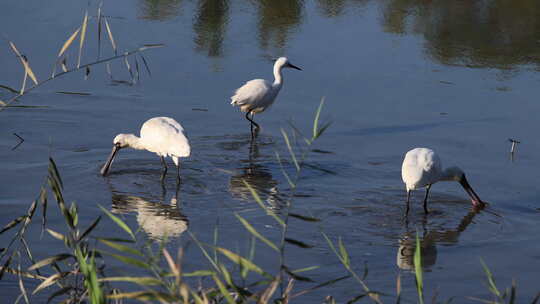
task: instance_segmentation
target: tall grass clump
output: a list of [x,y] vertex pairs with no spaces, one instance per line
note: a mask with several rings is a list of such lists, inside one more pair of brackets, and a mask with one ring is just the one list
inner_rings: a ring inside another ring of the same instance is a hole
[[[86,11],[80,26],[72,32],[62,45],[54,61],[52,73],[49,77],[38,77],[31,67],[29,58],[17,48],[15,41],[7,40],[9,47],[21,64],[24,70],[24,75],[20,89],[15,89],[7,85],[0,84],[0,88],[5,90],[13,95],[6,100],[0,100],[0,111],[4,110],[27,93],[58,77],[80,71],[84,71],[84,79],[88,79],[92,68],[97,65],[106,64],[107,73],[111,81],[132,84],[136,83],[140,80],[141,68],[143,64],[150,76],[150,71],[147,60],[142,53],[151,48],[162,47],[164,44],[146,44],[136,49],[120,52],[107,17],[102,13],[102,3],[98,8],[96,17],[92,17],[88,15],[88,11]],[[88,29],[92,21],[95,21],[97,46],[97,59],[83,64],[82,60],[84,49],[88,39]],[[127,81],[114,79],[111,70],[110,62],[119,59],[123,61],[131,78]],[[113,54],[103,59],[101,55],[102,43],[102,37],[106,32]],[[72,58],[68,61],[68,50],[75,44],[78,39],[78,49],[76,58]],[[87,95],[87,93],[69,92],[64,91],[56,93],[71,94],[80,94]],[[33,85],[26,85],[30,80]],[[72,66],[67,62],[73,62]],[[59,67],[62,71],[56,71]]]

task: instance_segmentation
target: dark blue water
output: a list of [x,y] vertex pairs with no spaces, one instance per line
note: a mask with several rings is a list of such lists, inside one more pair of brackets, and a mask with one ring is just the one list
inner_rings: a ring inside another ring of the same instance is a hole
[[[287,264],[295,269],[319,264],[320,268],[305,274],[320,283],[346,274],[320,234],[322,229],[334,240],[341,236],[349,251],[354,268],[362,275],[365,262],[370,270],[366,282],[374,290],[393,294],[397,275],[401,273],[406,302],[416,302],[414,277],[410,269],[411,240],[416,232],[424,239],[427,299],[437,292],[442,300],[457,295],[459,304],[469,301],[468,296],[490,298],[479,258],[488,263],[502,290],[516,278],[519,302],[532,299],[539,289],[535,280],[540,260],[537,225],[539,219],[537,181],[539,177],[538,102],[538,5],[533,1],[512,2],[496,1],[316,1],[108,1],[103,6],[120,51],[132,50],[146,43],[165,43],[165,47],[144,52],[152,74],[148,76],[139,58],[140,80],[134,86],[110,81],[104,65],[93,67],[87,81],[81,71],[52,81],[20,99],[17,104],[44,108],[10,108],[0,113],[0,140],[2,225],[26,211],[47,176],[48,156],[55,158],[65,183],[66,200],[78,204],[82,226],[89,225],[100,213],[99,204],[121,216],[144,238],[159,241],[165,234],[171,236],[170,250],[189,243],[187,270],[209,268],[185,230],[212,244],[215,226],[219,229],[219,245],[246,254],[250,237],[233,214],[238,212],[269,238],[277,241],[280,229],[253,200],[242,179],[255,186],[268,206],[277,208],[291,192],[274,153],[288,154],[280,129],[290,130],[289,121],[309,135],[316,107],[323,96],[326,101],[321,119],[333,124],[313,147],[330,153],[310,153],[294,201],[294,212],[316,216],[322,220],[318,225],[291,219],[290,236],[316,246],[308,250],[287,246]],[[6,1],[0,13],[0,31],[26,55],[39,80],[48,78],[62,44],[81,22],[86,8],[94,18],[98,4],[67,1]],[[160,160],[149,152],[121,151],[109,177],[101,177],[98,170],[110,152],[113,137],[118,133],[137,133],[143,121],[154,116],[170,116],[180,121],[190,136],[193,155],[182,163],[182,183],[176,196],[174,176],[169,174],[164,192],[159,181]],[[404,152],[421,145],[438,150],[444,165],[460,165],[476,192],[491,205],[479,214],[471,214],[468,199],[457,183],[439,183],[431,189],[430,215],[424,217],[421,206],[422,190],[415,193],[408,224],[402,221],[406,193],[399,173]],[[263,128],[255,146],[250,145],[249,125],[238,110],[230,106],[229,99],[235,89],[252,78],[271,78],[272,58],[284,55],[304,71],[285,70],[285,85],[272,109],[256,117]],[[361,293],[360,286],[351,279],[296,299],[301,303],[320,302],[329,294],[342,303]],[[24,71],[4,40],[0,60],[0,84],[20,88]],[[41,239],[37,222],[28,238],[37,259],[65,251],[59,242],[46,235]],[[91,18],[82,59],[85,63],[97,59],[96,21]],[[256,262],[274,274],[278,256],[262,243],[257,250]],[[13,302],[19,293],[16,277],[7,276],[1,281],[4,301]],[[115,80],[132,81],[122,60],[111,65]],[[64,225],[55,206],[49,209],[49,227],[62,231]],[[123,234],[111,221],[103,220],[96,235]],[[101,57],[113,55],[108,37],[102,37]],[[522,141],[511,161],[509,137]],[[69,51],[68,66],[76,63],[78,40]],[[126,271],[111,260],[111,275]],[[64,95],[56,91],[84,92],[91,95]],[[38,303],[47,298],[46,292],[32,297]],[[0,89],[0,100],[7,100],[10,94]],[[13,132],[26,139],[13,151],[18,141]],[[293,163],[285,162],[285,171],[293,173]],[[297,291],[312,285],[298,282]]]

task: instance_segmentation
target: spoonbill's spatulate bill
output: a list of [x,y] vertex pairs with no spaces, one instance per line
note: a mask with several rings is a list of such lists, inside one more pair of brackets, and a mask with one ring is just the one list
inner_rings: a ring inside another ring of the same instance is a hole
[[412,191],[423,187],[427,187],[423,204],[425,213],[428,213],[427,205],[427,201],[430,189],[433,184],[439,181],[454,181],[459,182],[471,198],[473,206],[477,208],[483,208],[485,205],[469,184],[463,171],[457,167],[450,167],[443,170],[440,159],[436,153],[432,150],[427,148],[415,148],[406,153],[402,166],[402,177],[403,181],[406,185],[407,195],[407,207],[406,212],[408,215],[410,196]]
[[250,121],[252,137],[255,137],[259,130],[259,126],[253,119],[254,115],[262,112],[272,105],[278,94],[283,84],[282,68],[293,68],[298,70],[302,69],[290,63],[286,57],[281,57],[276,60],[273,69],[274,79],[273,83],[263,79],[256,79],[248,81],[241,87],[236,90],[235,94],[231,98],[231,104],[234,106],[239,106],[241,111],[246,113],[246,119]]
[[177,177],[179,180],[179,157],[188,157],[190,154],[190,145],[183,128],[176,120],[168,117],[157,117],[147,120],[142,126],[140,132],[140,138],[133,134],[119,134],[114,138],[112,151],[108,159],[101,170],[101,174],[105,176],[109,173],[111,166],[116,155],[119,150],[127,147],[140,150],[145,150],[156,153],[161,159],[164,169],[161,179],[163,180],[167,171],[167,166],[164,157],[170,156],[177,167]]

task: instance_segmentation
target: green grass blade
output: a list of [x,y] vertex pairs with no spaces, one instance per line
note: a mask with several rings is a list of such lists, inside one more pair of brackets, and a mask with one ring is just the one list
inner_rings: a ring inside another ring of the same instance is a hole
[[284,129],[281,129],[281,132],[287,146],[287,147],[297,171],[297,172],[300,171],[300,166],[297,160],[296,156],[292,147],[288,136]]
[[417,232],[416,237],[416,246],[414,256],[414,261],[415,275],[417,290],[419,298],[419,303],[422,304],[424,303],[423,288],[423,274],[422,270],[421,251],[421,244],[420,239]]
[[116,254],[110,253],[111,252],[99,251],[110,256],[124,263],[145,269],[151,269],[150,265],[147,263],[143,261],[133,258]]
[[101,206],[99,206],[102,211],[106,213],[109,218],[114,221],[117,225],[125,231],[131,236],[133,240],[135,240],[135,236],[134,234],[127,224],[119,218],[111,213],[107,210]]
[[276,213],[269,209],[265,206],[262,200],[256,191],[248,182],[243,179],[241,180],[244,184],[249,190],[250,191],[252,196],[262,209],[266,211],[267,215],[269,215],[275,219],[282,227],[285,227],[285,223]]
[[153,286],[162,285],[163,283],[162,281],[156,278],[152,277],[107,277],[105,278],[101,278],[97,281],[102,282],[125,282],[134,283],[143,286]]
[[487,265],[485,263],[481,257],[480,260],[488,281],[488,286],[490,290],[493,294],[499,298],[501,297],[501,294],[497,287],[493,276]]
[[235,213],[235,215],[248,231],[260,240],[279,253],[280,251],[276,245],[258,232],[247,220],[242,217],[237,213]]
[[325,98],[323,97],[317,109],[314,120],[313,125],[313,131],[312,140],[313,140],[320,136],[318,127],[319,123],[320,114],[322,110],[325,100]]
[[230,293],[225,286],[217,276],[218,275],[214,275],[213,278],[217,285],[221,293],[227,301],[230,304],[234,304],[236,303],[231,296]]
[[222,254],[226,256],[228,258],[233,262],[239,265],[241,264],[242,265],[250,270],[266,277],[272,278],[259,267],[252,262],[247,259],[242,257],[237,254],[232,252],[227,249],[220,247],[215,248]]
[[121,252],[136,255],[144,258],[144,254],[138,250],[128,246],[103,239],[98,239],[100,242],[108,246]]

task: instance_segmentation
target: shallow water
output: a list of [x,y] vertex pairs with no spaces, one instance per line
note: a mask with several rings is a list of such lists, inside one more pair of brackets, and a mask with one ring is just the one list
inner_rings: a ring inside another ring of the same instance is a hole
[[[480,257],[489,265],[501,287],[510,285],[512,277],[517,280],[519,302],[532,299],[539,290],[536,278],[540,257],[537,223],[540,217],[537,186],[540,142],[537,135],[539,105],[536,98],[539,78],[537,46],[540,30],[537,26],[540,6],[533,1],[510,2],[500,1],[313,1],[141,1],[107,1],[103,7],[121,51],[130,50],[146,43],[166,43],[166,47],[145,52],[152,74],[151,78],[141,69],[141,80],[133,86],[109,81],[104,66],[94,67],[87,81],[82,73],[59,78],[21,98],[20,105],[45,106],[41,108],[12,108],[0,113],[0,140],[2,225],[26,211],[46,177],[49,154],[56,160],[65,183],[65,198],[78,204],[82,226],[89,225],[100,213],[100,205],[124,217],[133,228],[155,241],[171,235],[170,249],[189,242],[186,228],[204,242],[212,243],[215,225],[219,228],[219,244],[246,253],[249,235],[234,216],[237,211],[271,239],[278,239],[279,228],[252,199],[242,179],[256,187],[267,205],[277,211],[291,192],[274,154],[288,155],[279,128],[289,129],[289,120],[308,134],[321,96],[326,100],[321,120],[334,122],[314,147],[327,153],[311,152],[294,201],[294,212],[321,218],[320,225],[291,219],[291,237],[316,246],[308,250],[289,246],[288,264],[295,269],[319,264],[321,268],[306,275],[320,283],[346,273],[319,233],[322,228],[332,239],[343,238],[355,268],[361,275],[365,262],[369,269],[367,284],[374,290],[393,293],[397,274],[401,272],[406,303],[416,301],[413,275],[410,271],[411,239],[417,231],[424,239],[427,299],[437,291],[441,300],[457,295],[460,304],[469,301],[466,296],[488,297]],[[86,3],[58,0],[45,6],[39,1],[8,1],[4,2],[0,20],[2,31],[28,58],[39,79],[47,78],[63,41],[80,25]],[[149,152],[121,151],[108,178],[99,176],[99,169],[110,152],[112,138],[118,133],[137,132],[144,120],[159,115],[172,116],[181,122],[189,134],[193,155],[182,163],[182,185],[176,190],[174,175],[168,174],[165,191],[160,187],[160,160]],[[400,174],[402,157],[409,148],[425,145],[438,151],[445,165],[458,165],[465,170],[473,188],[490,206],[474,215],[465,193],[457,184],[441,183],[431,188],[430,214],[424,217],[421,205],[423,191],[415,192],[408,222],[403,221],[405,193]],[[285,70],[285,85],[272,109],[256,117],[264,129],[254,145],[250,144],[249,126],[241,113],[229,105],[229,95],[247,79],[271,76],[271,58],[286,55],[304,71]],[[362,292],[354,280],[346,280],[298,299],[301,304],[319,302],[330,293],[341,303]],[[0,61],[0,84],[18,88],[23,77],[21,65],[5,43]],[[59,253],[62,245],[48,236],[40,238],[38,223],[29,240],[37,258]],[[262,244],[258,247],[256,262],[270,270],[276,268],[277,256]],[[17,280],[8,276],[1,281],[3,302],[13,302],[18,294]],[[90,28],[82,62],[94,60],[97,54],[96,26]],[[188,252],[188,270],[200,269],[207,265],[192,243]],[[111,221],[103,220],[96,234],[121,234]],[[116,80],[131,80],[120,61],[111,65]],[[63,221],[51,207],[48,224],[55,230],[63,230]],[[510,161],[508,137],[522,141]],[[113,54],[104,36],[101,56]],[[88,96],[58,94],[57,91],[87,92]],[[122,273],[122,268],[111,262],[112,273]],[[295,165],[286,161],[285,170],[292,173]],[[37,303],[46,299],[46,293],[34,296]],[[26,140],[14,150],[18,140],[13,132]],[[74,64],[76,44],[68,64]],[[94,15],[97,3],[91,3],[89,10]],[[0,89],[0,99],[5,100],[8,94]],[[298,290],[311,285],[299,283]]]

